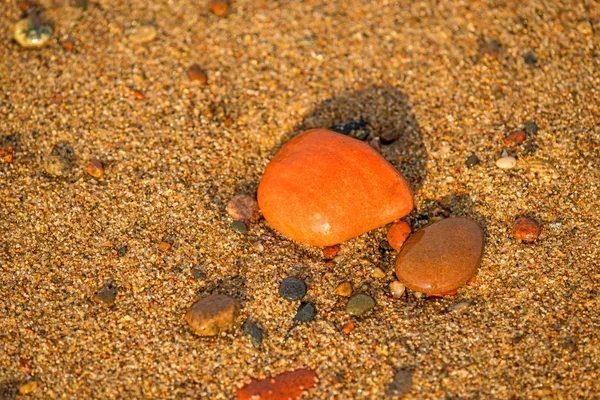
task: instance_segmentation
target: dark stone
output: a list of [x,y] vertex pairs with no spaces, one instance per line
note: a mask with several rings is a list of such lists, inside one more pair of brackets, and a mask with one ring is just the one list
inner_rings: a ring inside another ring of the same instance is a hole
[[95,292],[92,298],[95,302],[102,304],[106,306],[111,306],[115,303],[117,294],[117,288],[116,283],[112,280],[110,280],[102,287]]
[[242,221],[236,220],[231,223],[231,226],[233,230],[241,234],[247,234],[248,230],[247,225]]
[[562,348],[569,350],[575,350],[577,346],[577,344],[576,339],[571,336],[567,336],[561,345]]
[[379,136],[381,144],[385,145],[389,145],[395,141],[401,136],[402,132],[400,129],[390,129],[380,134],[380,136]]
[[250,320],[246,320],[242,327],[243,333],[249,337],[252,344],[255,348],[260,348],[262,343],[263,337],[262,330],[257,324]]
[[345,123],[335,125],[329,128],[332,131],[336,132],[353,137],[360,140],[366,140],[369,135],[370,131],[368,122],[361,119],[362,120],[357,121],[353,121]]
[[305,283],[299,279],[294,277],[288,277],[281,282],[279,289],[279,294],[284,298],[291,301],[299,300],[303,298],[307,291]]
[[538,132],[538,125],[533,121],[527,121],[524,126],[522,130],[526,132],[525,133],[531,136],[534,135]]
[[310,322],[314,320],[316,311],[315,307],[311,303],[302,302],[294,318],[294,321],[303,322]]
[[196,279],[196,280],[203,281],[206,279],[206,275],[204,271],[199,267],[198,266],[194,266],[193,268],[192,266],[191,273],[192,277]]
[[382,240],[379,245],[380,250],[386,251],[390,251],[394,249],[390,246],[390,245],[387,240]]
[[479,162],[480,161],[476,154],[472,153],[467,159],[466,164],[469,168],[470,167],[477,165]]
[[386,390],[387,397],[400,398],[407,394],[410,390],[412,386],[412,379],[413,371],[408,368],[402,368],[395,374],[393,380],[388,386]]
[[523,58],[525,63],[528,65],[533,66],[537,64],[537,58],[532,52],[528,52],[530,53],[525,54]]
[[128,250],[128,246],[125,244],[118,247],[117,248],[117,255],[120,257],[124,256],[127,252]]

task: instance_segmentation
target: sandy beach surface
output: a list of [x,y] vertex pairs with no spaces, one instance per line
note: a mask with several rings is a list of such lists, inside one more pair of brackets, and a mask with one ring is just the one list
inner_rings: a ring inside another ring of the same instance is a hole
[[[0,160],[0,398],[56,399],[231,399],[248,382],[301,368],[315,370],[320,380],[301,399],[454,399],[599,398],[600,387],[600,3],[593,1],[233,1],[226,17],[215,16],[204,1],[171,0],[131,1],[42,1],[44,17],[55,23],[51,39],[42,49],[24,49],[12,40],[12,27],[23,16],[18,2],[5,0],[0,8],[0,146],[6,156]],[[414,189],[416,209],[406,218],[414,230],[447,216],[469,216],[479,223],[487,234],[483,260],[474,280],[452,297],[391,297],[395,252],[381,247],[385,226],[344,243],[333,263],[323,261],[322,249],[288,241],[261,219],[244,236],[233,230],[225,205],[237,193],[254,195],[265,166],[285,141],[302,130],[362,120],[374,137],[397,128],[401,138],[382,149],[384,157],[400,170]],[[249,318],[263,330],[262,348],[257,349],[239,327],[212,339],[193,334],[183,317],[195,298],[212,293],[228,294],[242,302],[238,326]],[[279,283],[288,276],[301,277],[309,287],[305,299],[316,306],[316,320],[291,329],[298,304],[279,297]],[[344,310],[347,299],[336,294],[335,288],[345,280],[378,303],[366,317],[350,317]],[[524,214],[542,223],[543,232],[534,243],[522,243],[511,236],[512,221]],[[93,294],[110,280],[117,289],[116,301],[109,308],[93,301]],[[525,143],[514,147],[504,144],[504,137],[529,122]],[[518,159],[514,169],[500,169],[494,163],[504,150]],[[191,81],[186,72],[195,63],[208,74],[206,84]],[[104,176],[97,180],[84,172],[93,158],[104,164]],[[57,161],[69,158],[58,177],[49,173]],[[465,161],[473,152],[481,162],[469,167]],[[350,320],[356,327],[347,335],[341,328]],[[386,271],[383,279],[372,276],[376,266]],[[157,35],[146,43],[139,30]],[[23,385],[33,382],[34,391],[24,395]],[[158,248],[163,240],[173,245],[165,252]],[[397,372],[408,379],[393,382]]]

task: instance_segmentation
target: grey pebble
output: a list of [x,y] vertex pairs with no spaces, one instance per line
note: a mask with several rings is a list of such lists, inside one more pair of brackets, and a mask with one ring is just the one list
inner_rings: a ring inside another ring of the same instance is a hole
[[360,316],[366,313],[375,307],[376,303],[374,299],[370,296],[362,293],[354,295],[350,298],[346,306],[346,313],[353,316]]
[[311,303],[302,302],[300,305],[294,318],[294,321],[303,322],[310,322],[314,320],[316,311],[315,307]]
[[477,165],[479,162],[480,161],[477,155],[473,153],[467,159],[466,164],[469,168],[470,167]]
[[248,230],[247,226],[246,225],[243,221],[236,220],[231,223],[231,226],[233,230],[241,234],[247,234]]
[[92,297],[93,300],[98,303],[106,306],[110,306],[114,304],[116,300],[117,292],[117,287],[114,281],[110,279],[106,284],[96,291]]
[[293,277],[288,277],[282,281],[279,288],[279,292],[280,296],[288,300],[293,301],[299,300],[303,298],[306,294],[307,290],[306,285],[303,281],[297,278]]
[[386,390],[386,395],[390,397],[396,398],[400,398],[405,395],[409,392],[412,386],[412,379],[413,371],[408,368],[402,368],[395,374],[393,380],[389,385]]
[[246,320],[242,327],[242,332],[244,333],[249,337],[252,344],[255,348],[260,348],[262,343],[263,338],[263,334],[261,329],[254,321]]

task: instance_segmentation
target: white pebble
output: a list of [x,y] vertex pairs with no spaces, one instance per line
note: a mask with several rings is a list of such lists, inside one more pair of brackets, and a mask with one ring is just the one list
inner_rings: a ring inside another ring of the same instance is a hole
[[515,157],[510,156],[506,156],[501,158],[496,161],[496,166],[502,169],[510,169],[514,167],[515,167],[517,161]]
[[394,298],[399,298],[403,296],[405,292],[405,285],[398,281],[394,281],[390,283],[390,289],[391,293]]

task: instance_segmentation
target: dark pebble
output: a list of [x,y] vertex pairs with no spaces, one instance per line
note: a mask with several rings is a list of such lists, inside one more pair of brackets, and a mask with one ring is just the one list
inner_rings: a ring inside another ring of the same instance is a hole
[[117,248],[117,255],[120,257],[124,256],[127,252],[128,250],[128,246],[126,245],[122,245]]
[[380,250],[385,251],[390,251],[394,249],[392,248],[387,240],[382,240],[379,245]]
[[403,368],[398,371],[394,376],[393,380],[389,385],[386,390],[386,395],[392,398],[400,398],[409,392],[412,386],[412,379],[413,371],[408,368]]
[[262,331],[260,327],[255,323],[249,320],[246,320],[242,327],[242,332],[249,337],[252,344],[255,348],[260,348],[262,343],[263,337]]
[[537,64],[537,58],[532,52],[528,52],[530,53],[525,54],[523,58],[525,63],[528,65],[533,66]]
[[369,128],[369,122],[362,120],[357,121],[353,121],[345,123],[335,125],[329,128],[330,130],[362,140],[366,140],[370,132],[368,126]]
[[316,311],[315,307],[312,304],[304,302],[302,303],[301,303],[296,314],[294,318],[294,321],[305,322],[310,322],[314,320]]
[[305,283],[299,279],[294,277],[288,277],[281,282],[279,289],[279,294],[284,298],[291,301],[299,300],[303,298],[306,294],[307,290]]
[[102,287],[95,292],[92,298],[95,302],[102,304],[106,306],[110,306],[114,304],[116,300],[117,292],[117,287],[114,281],[109,281]]
[[538,131],[538,125],[533,121],[527,121],[522,129],[529,135],[535,135]]
[[236,220],[231,223],[231,226],[233,230],[241,234],[247,234],[248,230],[247,225],[242,221]]
[[197,280],[202,281],[206,279],[206,275],[204,271],[200,267],[196,266],[194,266],[193,268],[192,266],[191,274],[193,278]]
[[469,168],[470,167],[477,165],[479,162],[480,161],[476,154],[471,154],[467,159],[466,164]]
[[398,139],[402,133],[400,129],[391,129],[384,132],[379,136],[381,144],[386,145],[388,145],[392,143]]

